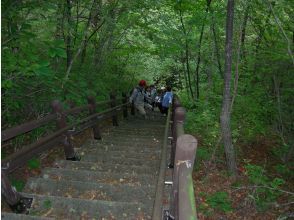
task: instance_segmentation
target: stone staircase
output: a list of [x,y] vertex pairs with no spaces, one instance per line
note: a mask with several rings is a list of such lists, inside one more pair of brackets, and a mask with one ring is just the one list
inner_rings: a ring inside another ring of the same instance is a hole
[[2,219],[102,219],[151,219],[155,195],[161,155],[161,150],[164,133],[164,127],[166,118],[158,115],[151,120],[147,120],[139,119],[135,117],[122,121],[118,127],[113,127],[103,133],[103,140],[90,140],[82,146],[76,150],[82,157],[81,161],[69,161],[63,160],[54,162],[54,167],[45,168],[42,173],[38,178],[30,178],[26,184],[22,194],[26,196],[34,198],[32,206],[28,215],[21,215],[9,213],[1,213]]

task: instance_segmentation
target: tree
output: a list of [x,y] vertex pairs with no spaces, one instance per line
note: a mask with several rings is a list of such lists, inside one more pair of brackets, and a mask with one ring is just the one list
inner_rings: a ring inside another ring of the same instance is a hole
[[234,9],[234,0],[228,0],[227,9],[226,33],[225,65],[224,82],[223,98],[221,116],[220,115],[221,129],[222,137],[225,150],[226,158],[228,169],[235,177],[237,173],[236,170],[236,163],[234,147],[232,141],[232,137],[230,121],[230,106],[231,100],[230,89],[232,70],[232,53],[233,31]]

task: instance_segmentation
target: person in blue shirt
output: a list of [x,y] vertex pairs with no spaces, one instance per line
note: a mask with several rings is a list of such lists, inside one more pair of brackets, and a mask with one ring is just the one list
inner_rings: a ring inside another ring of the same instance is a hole
[[169,106],[172,104],[173,94],[171,90],[171,88],[172,87],[168,86],[166,87],[166,91],[163,97],[162,104],[162,113],[165,115],[167,115]]

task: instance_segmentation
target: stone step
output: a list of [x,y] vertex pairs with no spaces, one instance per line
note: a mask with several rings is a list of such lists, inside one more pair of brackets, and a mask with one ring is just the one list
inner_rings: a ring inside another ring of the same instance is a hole
[[159,154],[161,151],[161,149],[157,146],[142,147],[136,146],[121,145],[107,144],[102,144],[98,143],[100,144],[87,145],[85,144],[80,148],[75,148],[75,151],[80,152],[90,153],[91,154],[97,151],[101,151],[118,152],[133,152],[151,154]]
[[93,200],[85,200],[81,199],[71,198],[52,196],[47,196],[24,193],[21,193],[25,196],[34,198],[32,207],[30,211],[30,215],[44,217],[49,217],[57,219],[68,219],[72,220],[89,219],[125,219],[123,220],[132,219],[151,219],[152,208],[146,205],[141,203],[121,202],[107,201]]
[[116,201],[125,202],[123,201],[134,202],[143,202],[141,203],[152,205],[154,201],[155,193],[155,185],[128,186],[130,185],[114,185],[98,183],[93,183],[81,181],[58,180],[39,178],[29,178],[29,179],[24,189],[24,192],[36,194],[41,195],[51,195],[55,196],[73,198],[77,198],[87,200],[97,200]]
[[154,177],[154,175],[138,174],[118,172],[105,172],[99,171],[77,170],[73,170],[57,168],[45,168],[42,172],[42,177],[45,179],[63,180],[76,181],[80,181],[96,183],[101,183],[113,185],[124,184],[132,186],[141,186],[142,184],[155,185],[157,182],[157,178]]
[[164,133],[164,128],[156,129],[153,127],[152,129],[136,127],[132,127],[118,126],[120,127],[116,127],[109,130],[106,130],[105,133],[126,133],[131,135],[135,134],[135,135],[139,134],[144,135],[163,135]]
[[139,123],[134,123],[122,124],[112,129],[114,130],[119,128],[122,129],[131,129],[151,131],[160,131],[164,130],[165,126],[164,124],[147,124],[144,122],[137,122]]
[[121,146],[135,146],[144,148],[147,147],[152,147],[156,148],[161,149],[161,147],[162,143],[159,141],[158,140],[150,141],[146,142],[148,141],[135,142],[131,140],[123,140],[108,139],[104,140],[100,140],[95,143],[97,143],[101,145],[112,145],[110,144]]
[[161,145],[162,145],[159,141],[143,142],[139,143],[135,142],[133,142],[130,140],[121,141],[117,140],[97,140],[91,139],[93,140],[88,141],[81,147],[82,149],[84,148],[104,146],[111,146],[124,147],[122,146],[133,148],[135,147],[139,149],[151,148],[154,149],[161,149]]
[[139,159],[152,160],[159,160],[161,155],[159,151],[153,152],[144,152],[142,153],[128,149],[117,151],[110,150],[106,148],[102,149],[95,149],[91,148],[93,149],[82,149],[78,150],[79,155],[83,156],[82,157],[82,158],[86,158],[89,156],[94,156],[92,155],[99,156],[106,156],[106,157],[110,156],[114,157],[131,158]]
[[158,139],[162,139],[163,137],[163,133],[159,135],[158,133],[152,133],[154,134],[146,133],[130,133],[129,131],[121,132],[113,131],[113,132],[101,134],[103,138],[110,137],[118,138],[133,139],[147,140]]
[[8,220],[54,220],[54,218],[42,217],[32,216],[23,214],[19,214],[11,213],[1,212],[1,219]]
[[154,176],[158,175],[158,169],[156,169],[147,165],[138,166],[134,165],[130,165],[112,164],[104,164],[89,162],[82,161],[76,162],[64,160],[60,160],[55,162],[54,165],[55,168],[62,168],[72,170],[86,170],[93,171],[118,172],[127,173],[135,175],[142,174],[154,175]]
[[163,137],[158,138],[152,137],[148,137],[144,138],[139,136],[135,137],[130,137],[118,135],[110,135],[108,136],[103,136],[101,142],[106,141],[115,141],[120,142],[118,141],[124,142],[141,143],[148,143],[146,144],[153,143],[161,143],[163,138]]
[[126,158],[120,157],[116,157],[109,155],[101,156],[103,155],[84,155],[83,157],[82,155],[81,161],[98,163],[107,164],[107,163],[110,164],[129,165],[142,166],[147,166],[151,168],[152,169],[159,169],[159,160],[153,159],[147,160],[147,158],[142,159],[132,158],[124,157]]

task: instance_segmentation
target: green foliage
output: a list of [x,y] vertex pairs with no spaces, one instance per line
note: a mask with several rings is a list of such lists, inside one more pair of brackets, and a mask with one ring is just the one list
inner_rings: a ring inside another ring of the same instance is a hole
[[207,203],[213,208],[217,210],[225,212],[225,213],[233,211],[232,205],[227,192],[220,191],[208,196],[207,199]]
[[247,164],[246,166],[245,164],[246,174],[249,179],[250,183],[254,185],[254,190],[252,191],[251,198],[253,198],[255,203],[258,210],[262,212],[267,210],[273,202],[275,202],[277,199],[281,194],[280,190],[279,192],[279,187],[283,185],[285,182],[283,179],[279,178],[270,179],[266,174],[265,169],[260,166],[251,164]]
[[35,169],[39,169],[41,165],[40,159],[38,158],[33,158],[29,160],[27,164],[28,168],[32,170]]
[[272,148],[271,153],[278,159],[282,161],[283,161],[283,157],[284,159],[285,157],[290,150],[290,146],[286,144],[281,144],[283,145],[280,145],[276,147]]
[[276,164],[278,165],[274,165],[276,166],[274,167],[277,173],[281,175],[284,179],[290,179],[290,180],[294,178],[294,173],[293,169],[290,169],[287,165],[283,164]]
[[22,180],[17,179],[13,178],[11,180],[11,184],[14,188],[15,186],[15,189],[19,192],[21,192],[25,186],[25,182]]
[[52,202],[48,199],[44,201],[43,202],[43,207],[46,209],[50,209],[52,206]]

